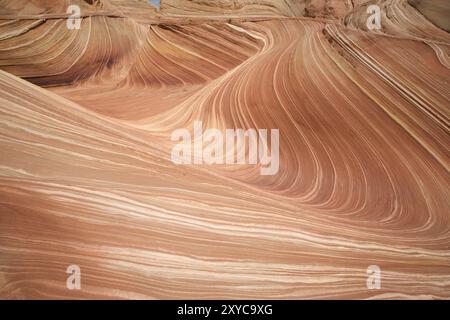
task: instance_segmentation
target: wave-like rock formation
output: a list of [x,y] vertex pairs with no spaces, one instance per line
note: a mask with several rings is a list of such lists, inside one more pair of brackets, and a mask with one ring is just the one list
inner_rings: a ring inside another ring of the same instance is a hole
[[236,15],[267,16],[295,16],[302,15],[304,11],[305,5],[304,1],[290,0],[283,1],[275,0],[262,0],[260,1],[248,0],[166,0],[161,2],[161,10],[166,14],[187,16]]
[[336,18],[341,18],[358,6],[370,0],[260,0],[256,1],[252,0],[165,0],[161,2],[164,14],[182,16],[202,16],[206,15],[211,16],[219,15],[232,16],[242,16],[242,15],[271,17],[276,16],[288,16],[292,17],[301,16]]
[[[80,30],[68,30],[64,17],[43,18],[41,10],[27,12],[27,18],[11,19],[13,1],[0,1],[0,139],[0,298],[77,298],[248,298],[252,299],[317,298],[395,298],[450,299],[450,91],[450,37],[404,1],[381,1],[383,29],[371,33],[364,29],[365,4],[354,1],[342,21],[292,17],[288,1],[258,1],[264,11],[244,7],[235,18],[209,20],[188,14],[177,22],[172,12],[155,23],[144,23],[141,16],[111,14],[103,9],[83,17]],[[175,165],[171,160],[171,133],[178,128],[192,128],[195,121],[203,121],[204,128],[278,128],[280,132],[280,171],[274,176],[261,176],[259,165]],[[81,267],[82,290],[66,289],[67,267],[74,264]],[[373,264],[381,268],[381,289],[368,290],[366,269]],[[284,9],[276,12],[277,17],[259,19],[272,9],[271,2]],[[139,5],[133,1],[124,4],[130,13]],[[327,13],[316,15],[331,18]]]
[[0,19],[8,19],[13,20],[17,19],[36,18],[46,19],[51,18],[62,18],[68,16],[68,10],[69,6],[74,5],[78,6],[81,12],[81,16],[86,17],[98,15],[121,17],[130,17],[141,22],[152,22],[157,19],[156,8],[149,4],[147,0],[129,0],[125,1],[119,0],[0,0]]
[[409,37],[421,41],[433,40],[442,43],[447,47],[449,39],[449,33],[443,30],[438,28],[413,7],[408,4],[407,0],[380,0],[377,2],[367,3],[358,7],[344,17],[344,24],[352,28],[357,28],[363,30],[367,30],[367,7],[371,4],[377,3],[381,10],[381,14],[382,30],[374,30],[374,32],[396,36],[401,38],[405,38]]
[[417,0],[408,0],[408,3],[416,8],[427,18],[432,22],[441,28],[450,33],[450,8],[447,0],[435,0],[431,1]]

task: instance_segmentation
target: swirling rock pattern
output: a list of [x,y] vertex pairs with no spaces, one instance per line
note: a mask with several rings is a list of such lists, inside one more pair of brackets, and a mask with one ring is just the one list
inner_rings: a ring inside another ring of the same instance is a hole
[[[450,299],[450,146],[449,125],[450,37],[404,1],[380,1],[385,17],[382,30],[371,32],[364,31],[363,6],[354,1],[342,20],[301,18],[279,10],[270,20],[237,8],[237,17],[175,19],[172,13],[158,17],[158,23],[146,24],[140,15],[132,14],[136,4],[126,5],[128,14],[111,15],[104,6],[83,17],[80,30],[67,30],[64,17],[44,17],[38,8],[12,20],[9,16],[24,8],[3,0],[0,24],[0,255],[0,298],[77,298],[140,299],[153,298],[311,298]],[[170,133],[177,128],[191,128],[195,120],[202,120],[205,128],[280,128],[280,172],[273,176],[262,176],[255,166],[177,166],[170,161]],[[82,270],[82,290],[66,289],[66,267],[76,263]],[[366,268],[371,265],[381,266],[383,283],[378,291],[366,288]]]

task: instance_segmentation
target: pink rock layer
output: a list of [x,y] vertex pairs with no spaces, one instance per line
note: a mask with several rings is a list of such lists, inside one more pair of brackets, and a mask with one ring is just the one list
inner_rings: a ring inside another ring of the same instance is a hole
[[[237,11],[236,16],[220,16],[213,19],[162,13],[157,19],[140,16],[137,1],[122,2],[119,12],[114,0],[88,5],[79,30],[67,30],[65,17],[44,15],[65,13],[56,3],[8,1],[0,0],[0,24],[0,274],[0,297],[4,299],[83,298],[129,299],[225,298],[274,299],[335,298],[358,299],[450,299],[450,196],[449,125],[450,37],[404,1],[378,1],[383,10],[382,30],[366,32],[363,6],[350,7],[341,20],[330,20],[328,13],[318,15],[329,20],[294,17],[272,6],[278,16],[261,19],[272,1],[260,1],[263,11]],[[189,128],[200,119],[206,128],[280,128],[280,170],[276,176],[261,176],[258,166],[180,166],[172,163],[170,134],[178,128]],[[66,267],[76,264],[81,267],[81,290],[66,289]],[[378,265],[382,272],[381,289],[369,290],[366,285],[367,266]],[[53,14],[40,8],[54,8]]]

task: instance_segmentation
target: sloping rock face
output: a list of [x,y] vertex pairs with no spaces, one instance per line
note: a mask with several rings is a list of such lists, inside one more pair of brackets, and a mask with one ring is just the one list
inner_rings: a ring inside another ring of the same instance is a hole
[[323,1],[325,0],[306,0],[305,3],[305,15],[313,17],[329,17],[340,18],[344,16],[353,9],[353,5],[352,1],[348,0],[341,1],[333,0]]
[[82,9],[91,11],[103,7],[103,0],[91,1],[93,0],[77,0],[73,1],[69,0],[16,0],[12,1],[10,0],[0,0],[0,11],[2,15],[13,14],[17,16],[24,15],[32,15],[48,13],[53,13],[62,14],[66,13],[67,7],[73,4],[80,6]]
[[180,15],[191,15],[195,16],[202,15],[238,15],[271,16],[298,16],[304,14],[304,1],[292,0],[283,1],[275,0],[264,0],[260,1],[248,0],[172,0],[166,0],[161,3],[162,12],[169,14]]
[[122,15],[139,19],[148,16],[154,16],[156,13],[156,8],[148,3],[146,0],[129,0],[125,1],[119,0],[12,0],[0,0],[0,16],[12,15],[17,17],[35,15],[43,15],[48,16],[63,15],[67,15],[67,8],[71,5],[76,5],[80,7],[81,11],[81,15],[88,15],[97,14],[101,12],[113,15]]
[[275,16],[304,16],[315,17],[340,18],[344,16],[352,10],[354,6],[369,1],[367,0],[354,1],[348,0],[287,0],[283,1],[277,0],[265,0],[261,1],[247,0],[219,0],[215,1],[207,0],[166,0],[162,2],[162,11],[168,14],[181,15],[232,15]]
[[[408,3],[408,0],[386,0],[377,2],[381,10],[381,23],[382,29],[378,31],[374,30],[373,32],[377,32],[381,34],[387,34],[402,37],[407,37],[419,40],[435,40],[443,43],[447,43],[449,38],[449,33],[439,28]],[[345,25],[367,31],[367,9],[369,3],[356,7],[354,10],[344,17],[343,21]],[[450,3],[447,7],[450,9]]]
[[[314,17],[285,18],[296,13],[298,2],[260,1],[230,10],[210,20],[199,0],[170,12],[155,23],[145,22],[138,8],[146,3],[134,1],[79,3],[92,13],[82,17],[80,29],[68,30],[65,16],[41,16],[66,12],[59,1],[0,1],[0,293],[0,298],[199,299],[298,299],[307,298],[450,299],[450,155],[450,91],[450,36],[405,1],[380,1],[383,29],[373,32],[366,31],[367,7],[363,2],[328,11],[314,1],[299,4],[298,13],[315,4]],[[197,121],[202,121],[204,129],[280,129],[279,171],[271,176],[262,176],[258,165],[178,165],[171,161],[173,131],[184,128],[191,130]],[[81,290],[68,290],[66,269],[73,264],[81,268]],[[381,267],[381,287],[376,291],[367,289],[367,268],[372,265]]]
[[427,1],[421,0],[408,0],[408,2],[418,10],[428,19],[436,25],[450,33],[450,5],[449,1],[445,0],[431,0]]

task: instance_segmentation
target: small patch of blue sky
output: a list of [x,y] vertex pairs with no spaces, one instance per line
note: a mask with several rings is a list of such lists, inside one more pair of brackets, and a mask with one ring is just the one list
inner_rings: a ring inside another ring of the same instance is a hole
[[148,0],[148,2],[155,6],[159,11],[160,8],[160,0]]

